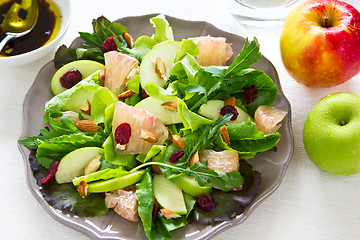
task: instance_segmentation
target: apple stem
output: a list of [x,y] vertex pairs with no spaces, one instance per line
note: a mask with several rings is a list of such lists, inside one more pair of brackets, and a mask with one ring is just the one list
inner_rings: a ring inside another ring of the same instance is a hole
[[324,16],[324,20],[323,27],[327,28],[331,27],[329,23],[329,18],[326,14],[326,16]]
[[343,126],[347,123],[343,120],[342,119],[340,123],[341,125],[342,126]]

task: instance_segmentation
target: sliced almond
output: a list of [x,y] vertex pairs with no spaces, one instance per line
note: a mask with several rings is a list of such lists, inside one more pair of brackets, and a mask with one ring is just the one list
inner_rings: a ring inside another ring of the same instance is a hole
[[190,161],[189,167],[190,166],[191,167],[197,162],[200,160],[198,151],[196,151],[193,155]]
[[161,58],[157,57],[155,61],[155,71],[161,79],[165,80],[166,82],[166,66],[164,62]]
[[140,138],[151,143],[156,143],[158,140],[159,139],[155,136],[157,135],[155,135],[149,131],[144,129],[141,129]]
[[123,37],[127,43],[127,45],[130,47],[128,48],[133,48],[134,46],[134,40],[131,36],[131,35],[126,32],[122,34]]
[[176,112],[178,111],[178,107],[176,102],[166,102],[160,105],[162,106],[167,110],[172,111],[176,111]]
[[221,127],[220,130],[220,134],[224,142],[230,147],[231,147],[230,140],[227,128],[225,125]]
[[89,162],[86,166],[84,170],[84,174],[87,175],[97,171],[100,168],[101,164],[101,160],[100,162],[101,156],[99,156]]
[[159,167],[157,166],[159,165],[153,164],[152,167],[153,170],[156,174],[161,175],[162,173]]
[[171,210],[164,208],[162,209],[160,209],[161,215],[162,213],[164,217],[168,219],[181,217],[180,215]]
[[81,197],[84,198],[88,195],[87,194],[88,184],[84,181],[86,180],[81,180],[78,187],[78,191]]
[[123,92],[119,95],[118,96],[119,99],[124,99],[129,98],[135,94],[135,90],[134,92],[131,88],[130,90],[128,90],[124,92]]
[[91,115],[91,105],[89,101],[87,99],[87,101],[80,109],[80,111],[86,114]]
[[171,139],[174,145],[182,149],[186,148],[185,147],[185,141],[178,135],[173,135],[172,134]]
[[231,106],[235,107],[236,103],[236,98],[234,97],[230,97],[226,99],[224,103],[225,108],[227,106]]
[[89,120],[81,120],[77,122],[76,125],[77,128],[83,131],[90,132],[96,132],[98,129],[98,125],[95,123]]
[[104,86],[106,74],[106,69],[101,69],[99,72],[99,84],[100,86]]
[[125,144],[121,145],[119,142],[116,146],[116,149],[121,151],[125,151],[127,147],[127,145]]

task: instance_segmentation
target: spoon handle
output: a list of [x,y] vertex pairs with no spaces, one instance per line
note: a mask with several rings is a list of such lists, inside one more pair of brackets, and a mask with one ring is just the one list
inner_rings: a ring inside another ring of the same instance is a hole
[[0,51],[3,49],[7,42],[13,38],[15,37],[11,35],[6,35],[6,36],[0,43]]

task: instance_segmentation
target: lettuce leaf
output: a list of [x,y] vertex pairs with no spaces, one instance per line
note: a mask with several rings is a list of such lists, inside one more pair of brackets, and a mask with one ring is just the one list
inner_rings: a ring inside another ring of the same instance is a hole
[[91,110],[91,120],[97,124],[100,123],[104,122],[105,118],[105,109],[112,104],[117,103],[118,99],[109,89],[104,87],[99,87],[94,94],[92,101]]
[[70,212],[78,216],[86,217],[101,216],[107,213],[108,209],[105,205],[104,197],[99,196],[95,194],[91,194],[85,198],[82,198],[79,194],[76,188],[71,183],[65,184],[57,184],[55,180],[56,179],[52,179],[45,184],[41,186],[41,179],[48,174],[48,170],[39,164],[39,163],[35,156],[36,154],[36,150],[32,150],[29,157],[29,160],[32,171],[37,184],[40,188],[40,191],[45,200],[52,206],[56,209],[64,211],[64,213]]
[[182,121],[185,129],[192,129],[190,130],[195,131],[198,129],[202,126],[210,125],[214,122],[213,121],[203,117],[191,111],[187,108],[187,106],[184,101],[182,101],[182,100],[178,102],[178,115]]
[[138,75],[136,75],[133,79],[129,80],[127,84],[127,90],[132,90],[136,93],[134,95],[129,98],[125,99],[125,101],[124,102],[130,106],[133,106],[141,100],[140,89],[140,76]]
[[135,155],[129,154],[118,154],[115,152],[113,139],[113,135],[111,134],[110,134],[103,143],[104,153],[104,157],[106,161],[117,166],[123,166],[128,169],[130,169],[136,166],[137,162],[135,158]]
[[89,136],[83,133],[73,133],[75,134],[64,135],[57,137],[51,139],[40,144],[38,147],[36,156],[40,164],[44,166],[45,168],[49,168],[50,164],[55,160],[59,160],[67,154],[76,149],[84,147],[101,147],[103,143],[104,139],[103,137],[99,135]]
[[[244,47],[233,62],[229,67],[204,67],[199,65],[194,57],[188,54],[180,61],[173,66],[170,71],[170,80],[173,80],[172,87],[180,98],[184,99],[190,110],[196,110],[202,104],[212,99],[224,99],[230,96],[234,96],[238,99],[242,101],[243,105],[247,108],[250,115],[253,115],[257,107],[261,105],[271,105],[275,100],[277,92],[277,88],[269,76],[266,75],[263,71],[252,69],[250,65],[260,60],[261,55],[259,51],[259,44],[256,38],[250,42],[246,40]],[[256,86],[257,96],[254,102],[245,104],[244,93],[244,89],[252,85]]]
[[155,29],[155,32],[152,38],[158,43],[169,40],[174,40],[172,29],[169,23],[163,14],[159,14],[159,15],[150,19],[150,23],[152,24]]
[[101,127],[94,133],[90,132],[84,132],[76,128],[75,124],[70,121],[66,116],[61,116],[58,121],[53,118],[49,117],[50,129],[45,128],[40,130],[41,136],[36,136],[30,137],[18,142],[26,144],[25,146],[30,147],[37,147],[37,152],[36,156],[40,164],[44,166],[45,168],[49,168],[50,164],[55,160],[59,160],[63,157],[68,153],[78,148],[85,147],[101,147],[103,142],[106,138],[106,134]]
[[277,133],[265,135],[263,132],[256,130],[256,124],[248,120],[243,122],[227,126],[227,127],[232,148],[240,152],[254,153],[266,151],[271,149],[277,144],[280,139],[281,135],[277,131]]
[[85,180],[86,184],[87,183],[99,180],[105,180],[122,176],[129,174],[129,172],[123,169],[125,168],[122,167],[118,167],[120,168],[112,169],[106,169],[97,171],[90,174],[74,178],[72,181],[73,185],[77,186],[82,181],[80,180]]
[[[81,105],[88,100],[92,101],[92,96],[98,89],[103,87],[98,85],[98,71],[97,71],[86,78],[82,80],[71,88],[55,96],[48,101],[47,101],[45,105],[45,109],[44,122],[48,121],[50,114],[58,112],[62,110],[75,110],[80,109]],[[63,109],[69,107],[70,104],[72,109]]]
[[201,209],[196,205],[195,206],[189,217],[190,221],[196,222],[208,225],[220,222],[227,221],[238,216],[243,213],[246,208],[252,201],[255,197],[255,195],[262,181],[261,174],[253,171],[251,165],[242,160],[240,163],[240,168],[239,170],[245,181],[241,190],[237,191],[224,192],[213,188],[212,194],[211,194],[215,203],[215,210],[211,212],[206,212]]

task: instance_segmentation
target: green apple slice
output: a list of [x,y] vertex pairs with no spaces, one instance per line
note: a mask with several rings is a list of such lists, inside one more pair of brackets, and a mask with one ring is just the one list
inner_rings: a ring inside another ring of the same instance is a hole
[[163,87],[167,80],[162,79],[156,71],[155,66],[156,59],[159,58],[164,62],[166,71],[165,74],[165,78],[169,77],[169,71],[174,64],[177,53],[180,47],[181,42],[173,41],[165,41],[154,46],[145,56],[141,63],[140,68],[140,82],[143,89],[147,82],[154,82],[157,86]]
[[[210,100],[205,104],[201,105],[198,112],[201,115],[210,119],[215,120],[220,116],[220,111],[224,106],[224,101],[220,100]],[[236,106],[235,107],[238,113],[238,116],[236,120],[228,122],[228,125],[245,121],[249,119],[253,121],[252,117],[246,112],[240,108]]]
[[77,149],[69,153],[62,158],[59,164],[58,169],[55,175],[55,179],[58,184],[71,182],[74,177],[78,177],[84,175],[84,170],[87,164],[92,160],[102,155],[104,149],[96,147],[85,147],[83,148]]
[[194,197],[198,197],[200,195],[204,193],[206,193],[210,194],[212,191],[212,187],[208,185],[209,186],[200,186],[197,181],[196,181],[194,176],[184,175],[177,177],[172,179],[173,182],[181,189],[186,193]]
[[187,213],[187,209],[185,203],[182,191],[175,183],[170,180],[166,180],[163,176],[164,175],[155,175],[153,178],[153,188],[155,197],[160,205],[164,208],[168,209],[177,213],[181,215],[185,215]]
[[81,109],[88,109],[88,105],[90,102],[90,106],[92,104],[92,100],[95,93],[95,90],[86,88],[83,88],[79,89],[71,95],[71,97],[62,108],[62,110],[67,111],[81,112]]
[[[162,106],[160,105],[168,101],[156,99],[152,97],[148,97],[137,103],[134,107],[136,108],[145,110],[152,114],[159,119],[162,123],[166,125],[171,124],[181,123],[181,120],[179,116],[177,111],[173,111],[169,110]],[[173,102],[177,102],[181,99],[175,99],[173,100],[177,100]]]
[[81,74],[83,79],[87,77],[97,71],[106,67],[102,64],[98,62],[90,60],[78,60],[69,63],[63,66],[59,69],[56,72],[53,77],[51,81],[51,91],[52,91],[54,95],[56,95],[66,90],[68,90],[62,86],[60,82],[60,78],[67,72],[73,69],[74,69],[78,70]]
[[145,172],[145,170],[139,170],[124,176],[119,177],[107,180],[90,183],[88,185],[88,192],[91,193],[97,193],[111,191],[124,188],[131,185],[136,183],[141,180]]

